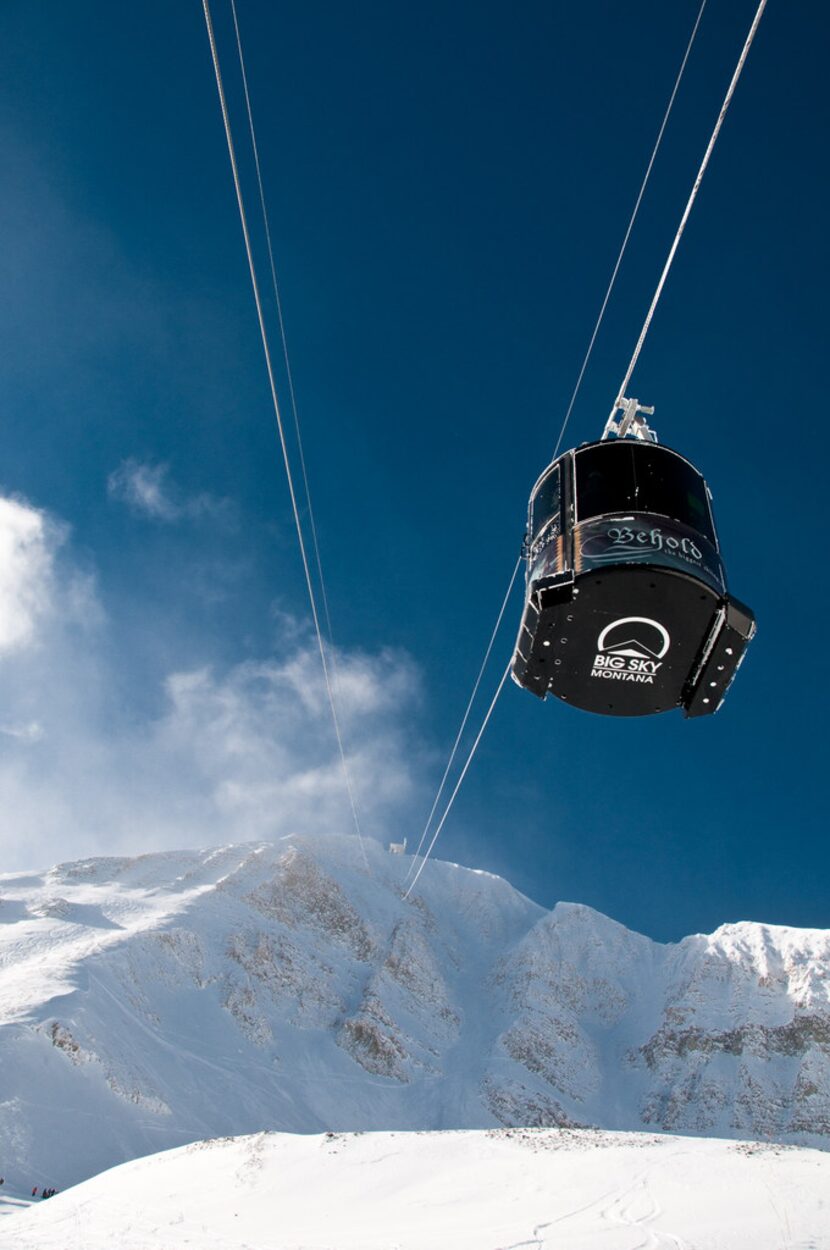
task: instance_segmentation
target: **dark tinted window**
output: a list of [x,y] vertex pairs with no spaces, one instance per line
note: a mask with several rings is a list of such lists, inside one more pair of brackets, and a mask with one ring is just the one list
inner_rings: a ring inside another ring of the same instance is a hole
[[578,452],[576,458],[578,521],[605,513],[642,512],[662,515],[682,521],[714,542],[714,538],[706,489],[703,479],[691,465],[667,450],[651,444],[620,441],[616,443],[607,443]]
[[695,469],[680,458],[653,446],[643,446],[635,450],[635,462],[638,510],[672,517],[688,525],[712,540],[713,536],[708,499],[704,482]]
[[576,454],[577,494],[577,513],[580,520],[605,513],[632,512],[636,509],[636,487],[631,443],[619,442],[585,449]]
[[553,533],[559,533],[560,487],[560,472],[558,464],[541,483],[532,501],[531,534],[532,541],[536,539],[543,528],[552,518],[556,518],[556,524],[551,527]]

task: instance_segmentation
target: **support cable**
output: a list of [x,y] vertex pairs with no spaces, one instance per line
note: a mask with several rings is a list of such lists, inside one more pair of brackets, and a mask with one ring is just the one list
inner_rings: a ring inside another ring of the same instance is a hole
[[[305,501],[325,624],[335,703],[340,699],[338,662],[315,516],[312,501],[292,369],[290,361],[282,302],[277,274],[259,153],[237,12],[235,0],[230,0],[238,57],[245,100],[251,146],[254,160],[260,207],[269,262],[269,266],[296,441],[298,450]],[[351,790],[350,778],[348,784]]]
[[724,100],[682,216],[639,337],[609,417],[609,423],[621,405],[648,332],[659,300],[715,145],[725,118],[766,5],[767,0],[760,0],[756,13],[725,96]]
[[235,0],[230,0],[249,128],[249,133],[254,160],[265,237],[289,396],[301,469],[301,473],[323,609],[336,685],[336,658],[328,599],[326,590],[316,525],[312,503],[303,444],[300,428],[296,395],[288,349],[282,303],[276,269],[269,221],[247,77]]
[[283,422],[278,399],[270,347],[256,271],[225,93],[210,10],[209,0],[203,0],[203,7],[240,219],[268,377],[271,396],[288,485],[291,504],[328,699],[352,816],[365,867],[369,868],[342,736],[321,629],[319,616],[298,506]]
[[[621,245],[577,379],[564,417],[552,458],[556,459],[586,371],[651,174],[704,12],[708,0],[702,0],[677,74]],[[496,638],[521,562],[521,557],[514,569],[492,634],[439,786],[407,876],[411,875],[417,858],[421,851],[453,763]],[[482,726],[458,783],[431,842],[424,861],[428,858],[460,787],[460,783],[470,764],[484,727]],[[420,874],[422,863],[410,890]],[[505,682],[503,677],[496,698]],[[487,715],[488,720],[493,705]]]
[[488,723],[503,688],[512,664],[512,657],[503,673],[478,733],[473,743],[464,765],[442,816],[434,832],[426,852],[413,879],[403,897],[404,901],[409,897],[417,882],[430,856],[453,805]]
[[697,32],[708,0],[702,0],[657,136],[610,279],[562,425],[552,458],[556,459],[599,332],[617,277],[663,137]]
[[522,560],[521,555],[516,563],[475,682],[449,757],[437,792],[407,874],[407,879],[411,874],[424,843],[454,760],[483,676],[511,594]]

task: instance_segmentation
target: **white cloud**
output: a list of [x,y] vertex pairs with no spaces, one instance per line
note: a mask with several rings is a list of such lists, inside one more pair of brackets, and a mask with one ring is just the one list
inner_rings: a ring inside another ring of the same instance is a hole
[[[305,632],[287,643],[280,657],[159,675],[160,712],[142,717],[125,696],[124,672],[130,657],[119,656],[91,579],[77,575],[64,529],[29,504],[0,499],[0,585],[3,589],[2,637],[8,641],[0,656],[0,852],[4,868],[42,866],[57,859],[271,837],[299,829],[351,833],[349,808],[317,651]],[[407,720],[420,694],[417,674],[406,656],[386,652],[376,655],[339,653],[336,667],[341,719],[350,767],[365,833],[398,837],[402,812],[413,799],[414,783]]]
[[56,544],[57,531],[51,530],[43,513],[13,499],[0,497],[0,654],[25,647],[32,641],[38,620],[48,608],[53,550]]
[[9,724],[4,723],[0,725],[0,733],[11,738],[31,742],[36,741],[41,737],[43,732],[42,727],[37,721],[31,721],[27,723]]
[[128,457],[109,475],[107,484],[110,497],[126,504],[133,512],[163,523],[173,523],[183,520],[196,520],[206,517],[228,519],[231,513],[230,501],[218,499],[206,492],[187,497],[171,480],[169,465],[165,463],[154,464]]

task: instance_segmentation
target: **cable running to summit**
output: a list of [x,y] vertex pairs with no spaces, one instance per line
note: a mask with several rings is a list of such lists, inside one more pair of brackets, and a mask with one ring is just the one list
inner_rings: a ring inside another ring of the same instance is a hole
[[524,551],[526,562],[526,601],[512,663],[513,680],[543,699],[549,694],[584,710],[615,716],[649,715],[681,706],[688,718],[709,714],[719,709],[755,632],[754,613],[729,593],[711,507],[712,495],[700,471],[679,453],[661,445],[645,419],[655,411],[625,394],[767,1],[760,2],[703,158],[627,370],[600,440],[563,453],[542,472],[531,493]]
[[[286,477],[294,522],[327,696],[350,809],[364,865],[369,870],[357,805],[336,702],[336,664],[333,647],[331,661],[327,655],[300,512],[283,419],[278,398],[269,337],[254,257],[232,131],[209,0],[202,0],[203,9],[244,245],[263,351],[270,393]],[[289,383],[289,391],[300,453],[303,479],[323,602],[329,629],[328,606],[300,433],[272,247],[241,42],[235,6],[230,0],[244,91],[265,232],[267,240],[271,274],[277,307],[281,340]]]
[[[718,710],[756,630],[753,612],[729,593],[711,509],[711,494],[701,474],[683,455],[657,445],[656,435],[644,419],[654,411],[624,396],[766,4],[760,1],[621,386],[600,440],[558,455],[707,3],[702,0],[559,434],[551,463],[541,474],[531,493],[523,552],[526,568],[525,606],[513,657],[501,678],[406,896],[412,892],[447,820],[508,676],[544,700],[548,693],[581,708],[607,715],[648,715],[680,705],[690,717]],[[491,652],[518,569],[516,565],[416,853],[416,861],[425,842]]]

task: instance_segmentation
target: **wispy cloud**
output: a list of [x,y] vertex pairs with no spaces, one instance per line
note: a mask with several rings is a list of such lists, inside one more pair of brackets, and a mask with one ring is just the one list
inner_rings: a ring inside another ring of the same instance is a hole
[[173,523],[185,520],[197,520],[207,517],[227,522],[232,518],[233,508],[229,500],[217,498],[205,492],[188,496],[172,481],[169,464],[143,461],[131,457],[125,460],[108,477],[107,485],[110,498],[124,503],[134,512],[161,523]]
[[0,655],[24,647],[31,642],[38,622],[48,608],[50,601],[52,557],[59,540],[58,528],[50,526],[44,513],[14,499],[0,497]]
[[0,733],[11,738],[29,742],[35,741],[41,737],[43,732],[41,725],[37,721],[32,721],[24,724],[0,723]]
[[[36,865],[77,856],[271,837],[299,829],[349,832],[349,810],[316,651],[305,632],[286,642],[279,656],[159,674],[159,712],[142,716],[126,699],[109,623],[101,610],[95,581],[78,573],[66,528],[24,502],[0,498],[0,598],[4,605],[0,626],[0,855],[6,868]],[[342,719],[352,775],[367,831],[383,838],[397,832],[416,785],[408,719],[419,696],[419,678],[407,656],[384,652],[376,655],[339,653],[337,667]]]

